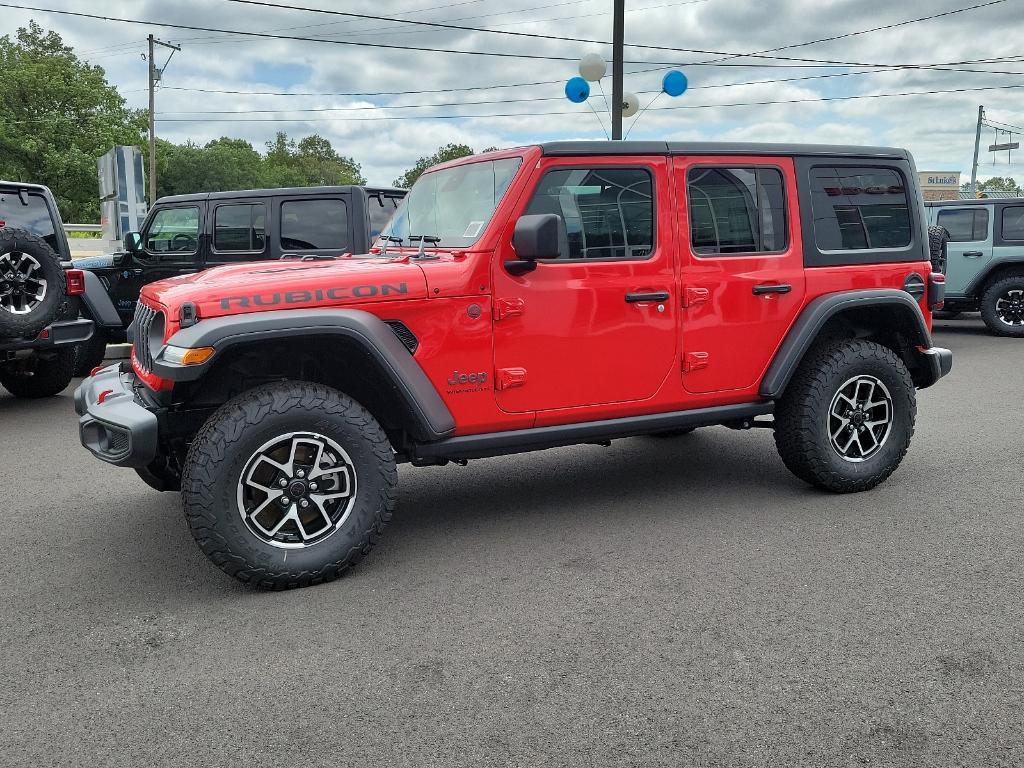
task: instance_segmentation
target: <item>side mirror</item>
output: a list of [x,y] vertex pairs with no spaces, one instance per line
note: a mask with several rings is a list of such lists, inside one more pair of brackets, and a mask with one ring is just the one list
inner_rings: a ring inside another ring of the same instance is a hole
[[139,253],[142,249],[142,238],[139,232],[129,232],[125,234],[123,243],[125,251],[132,254]]
[[520,275],[536,269],[537,259],[552,259],[561,256],[560,245],[565,239],[565,223],[561,216],[554,214],[534,214],[521,216],[516,223],[513,234],[512,243],[518,259],[505,262],[504,266],[510,274]]

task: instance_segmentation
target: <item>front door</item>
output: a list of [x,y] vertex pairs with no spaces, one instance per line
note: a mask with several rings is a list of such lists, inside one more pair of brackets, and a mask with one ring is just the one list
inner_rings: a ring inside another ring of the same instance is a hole
[[[495,387],[498,406],[508,412],[542,411],[580,406],[632,403],[655,396],[673,369],[676,359],[678,304],[675,283],[674,227],[666,158],[634,158],[619,162],[605,158],[592,162],[579,158],[544,158],[511,222],[493,263]],[[511,231],[519,214],[559,214],[566,225],[559,258],[540,261],[534,271],[514,277],[502,265],[516,257],[511,245]]]
[[136,302],[143,285],[173,276],[199,271],[202,267],[201,246],[205,239],[201,237],[204,210],[198,204],[185,204],[159,208],[149,220],[142,235],[142,249],[126,261],[113,288],[113,299],[119,315],[128,323],[134,315]]
[[947,247],[946,291],[949,296],[963,296],[976,277],[985,271],[993,256],[992,222],[989,209],[981,204],[959,208],[943,207],[939,209],[936,224],[945,228],[951,234]]
[[787,158],[675,158],[674,171],[678,194],[686,198],[678,205],[680,250],[685,255],[681,275],[683,311],[683,385],[689,393],[703,393],[747,389],[756,385],[802,306],[805,289],[802,248],[800,243],[793,162]]

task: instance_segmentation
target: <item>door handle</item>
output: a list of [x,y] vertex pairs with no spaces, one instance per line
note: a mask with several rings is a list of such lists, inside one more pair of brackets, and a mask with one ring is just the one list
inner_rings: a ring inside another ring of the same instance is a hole
[[789,284],[761,284],[753,286],[752,291],[754,295],[782,294],[786,294],[792,291],[792,286]]
[[629,293],[625,294],[625,301],[628,303],[651,302],[665,302],[671,297],[668,291],[660,291],[658,292],[643,292]]
[[983,256],[983,251],[966,251],[962,254],[967,258],[979,258]]

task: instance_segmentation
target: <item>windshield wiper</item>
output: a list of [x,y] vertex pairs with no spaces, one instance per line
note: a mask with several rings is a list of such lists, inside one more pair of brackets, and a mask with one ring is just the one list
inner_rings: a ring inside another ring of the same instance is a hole
[[440,258],[435,254],[426,254],[424,249],[427,242],[431,243],[431,245],[435,245],[441,242],[441,237],[430,235],[409,235],[410,243],[419,240],[419,249],[414,258],[421,259],[435,259]]

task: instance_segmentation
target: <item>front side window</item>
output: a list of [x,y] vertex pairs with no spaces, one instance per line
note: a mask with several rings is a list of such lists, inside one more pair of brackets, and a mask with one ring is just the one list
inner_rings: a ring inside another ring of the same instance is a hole
[[937,225],[945,228],[950,233],[950,242],[963,242],[982,241],[987,238],[988,230],[988,210],[984,208],[975,208],[971,209],[958,209],[940,210],[937,219]]
[[145,237],[145,250],[155,254],[167,254],[188,255],[195,254],[198,250],[199,224],[199,207],[184,207],[182,208],[165,208],[157,211],[150,224]]
[[470,163],[422,174],[408,194],[402,201],[390,223],[381,234],[397,239],[404,245],[418,245],[420,236],[439,239],[435,244],[441,247],[469,247],[479,239],[515,176],[522,162],[520,157]]
[[244,204],[240,205],[221,205],[216,208],[214,224],[214,249],[219,252],[262,252],[265,247],[265,206],[261,204]]
[[816,167],[811,170],[811,191],[816,245],[822,251],[896,249],[909,246],[912,238],[910,209],[906,186],[900,174],[892,169],[859,167]]
[[785,249],[787,240],[784,179],[780,169],[768,167],[709,167],[697,166],[687,172],[687,197],[689,209],[691,243],[694,253],[702,256],[778,252]]
[[282,250],[347,250],[350,246],[347,206],[342,199],[322,199],[283,202],[281,208],[281,228],[280,237]]
[[654,208],[652,175],[648,170],[629,168],[596,168],[592,169],[562,169],[549,171],[543,176],[524,214],[557,214],[565,221],[566,241],[561,244],[559,259],[647,259],[654,251]]
[[1003,209],[1002,214],[1002,237],[1007,240],[1024,240],[1024,206],[1008,206]]

